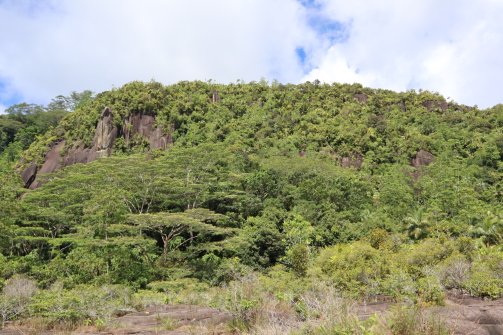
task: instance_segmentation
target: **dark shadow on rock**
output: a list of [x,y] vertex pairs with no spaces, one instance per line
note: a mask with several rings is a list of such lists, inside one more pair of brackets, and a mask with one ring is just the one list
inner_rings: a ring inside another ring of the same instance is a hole
[[67,143],[63,139],[54,143],[46,154],[44,161],[40,167],[33,163],[20,173],[26,188],[34,189],[40,186],[40,180],[37,180],[37,176],[54,172],[63,167],[79,163],[88,163],[103,157],[109,157],[112,153],[115,142],[119,136],[123,137],[126,145],[129,145],[134,137],[141,137],[147,141],[151,150],[165,150],[173,143],[171,133],[175,130],[171,129],[167,132],[155,125],[155,117],[150,115],[136,114],[131,115],[123,121],[122,129],[119,129],[114,121],[114,116],[110,108],[106,107],[101,114],[95,129],[92,146],[87,148],[82,142],[72,143]]

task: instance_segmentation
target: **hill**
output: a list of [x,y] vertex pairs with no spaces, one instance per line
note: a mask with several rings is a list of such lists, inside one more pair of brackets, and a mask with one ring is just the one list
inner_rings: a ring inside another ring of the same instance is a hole
[[[260,82],[223,85],[210,82],[183,82],[168,86],[153,82],[136,82],[96,95],[75,95],[70,106],[63,106],[56,122],[43,123],[22,143],[29,121],[15,120],[15,115],[39,115],[42,120],[55,111],[54,107],[35,112],[11,113],[0,118],[2,144],[0,210],[0,277],[6,289],[22,279],[39,287],[17,313],[4,314],[4,320],[19,317],[42,317],[52,324],[81,324],[86,320],[108,320],[119,307],[137,308],[156,302],[205,302],[229,310],[242,323],[239,327],[253,330],[257,323],[253,312],[264,308],[266,301],[275,301],[296,318],[317,319],[301,297],[323,289],[345,299],[370,299],[383,296],[396,302],[410,301],[419,306],[444,303],[445,291],[454,290],[474,296],[497,298],[503,296],[503,104],[485,110],[457,104],[429,91],[396,93],[354,85],[309,83],[294,85]],[[84,294],[79,303],[72,302],[78,291]],[[114,297],[105,303],[107,292]],[[212,298],[202,297],[214,291]]]

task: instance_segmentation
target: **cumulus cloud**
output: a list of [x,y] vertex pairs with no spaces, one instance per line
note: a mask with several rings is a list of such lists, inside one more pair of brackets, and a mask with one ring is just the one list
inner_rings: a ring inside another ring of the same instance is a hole
[[178,1],[146,0],[0,0],[0,30],[2,34],[0,53],[0,103],[7,105],[14,101],[45,103],[56,95],[88,89],[98,92],[134,80],[157,80],[167,84],[183,80],[213,80],[226,83],[242,79],[246,81],[265,79],[293,83],[317,79],[329,82],[359,82],[367,86],[400,90],[419,88],[437,91],[462,103],[485,107],[502,102],[500,88],[503,84],[503,19],[503,1],[499,0],[406,0],[402,1],[328,0],[183,0]]
[[132,80],[155,80],[171,83],[181,80],[207,80],[212,79],[222,82],[233,82],[239,79],[249,81],[264,78],[290,82],[298,81],[303,75],[303,68],[295,52],[298,47],[305,48],[309,54],[315,53],[320,40],[314,29],[309,26],[305,16],[305,7],[295,0],[226,0],[204,1],[193,0],[175,1],[151,0],[70,0],[12,1],[0,2],[0,30],[4,32],[0,54],[0,76],[8,79],[10,84],[22,93],[25,99],[44,101],[58,94],[65,94],[72,90],[90,89],[98,91],[121,85]]
[[330,47],[317,67],[303,78],[307,80],[319,79],[324,81],[351,82],[359,82],[368,86],[398,90],[417,89],[421,88],[439,92],[444,95],[462,103],[486,107],[502,102],[501,86],[503,85],[503,57],[499,57],[503,51],[503,2],[494,0],[472,1],[468,0],[444,1],[427,0],[417,1],[365,1],[323,0],[318,3],[326,15],[335,20],[348,23],[350,27],[349,38],[343,43],[335,44]]

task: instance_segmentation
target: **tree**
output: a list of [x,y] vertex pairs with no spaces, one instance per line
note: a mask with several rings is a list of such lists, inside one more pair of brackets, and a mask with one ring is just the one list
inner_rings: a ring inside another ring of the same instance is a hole
[[266,268],[275,264],[285,255],[285,244],[281,233],[278,228],[276,223],[266,217],[248,217],[244,226],[237,237],[234,241],[236,253],[240,258],[244,262],[248,265],[260,268]]
[[499,212],[495,213],[488,211],[483,217],[482,221],[475,226],[471,226],[469,231],[470,235],[477,238],[481,238],[486,245],[500,245],[503,241],[503,216]]
[[414,212],[412,216],[405,217],[405,221],[407,225],[406,228],[408,235],[411,239],[416,240],[422,239],[428,236],[429,230],[429,223],[427,219],[424,215],[424,208],[419,208]]
[[[189,210],[182,213],[171,213],[163,212],[152,214],[145,214],[129,215],[128,219],[129,223],[137,226],[142,231],[152,234],[156,237],[159,237],[162,242],[162,260],[166,263],[169,252],[184,247],[188,244],[192,244],[195,239],[199,235],[207,234],[211,235],[218,234],[227,234],[231,231],[225,228],[221,228],[207,223],[200,217],[201,213],[200,211]],[[214,214],[210,211],[206,211],[210,215]]]
[[108,228],[111,224],[124,222],[126,217],[127,211],[126,204],[122,201],[122,197],[119,190],[108,189],[94,193],[90,199],[85,202],[83,211],[84,213],[84,221],[88,224],[93,225],[95,228],[96,235],[101,236],[108,240]]
[[94,95],[93,91],[85,90],[81,92],[72,91],[68,96],[59,95],[54,98],[47,106],[48,110],[56,111],[58,110],[62,111],[71,112],[91,101]]
[[286,252],[286,262],[298,276],[305,276],[308,267],[309,261],[310,250],[309,246],[312,240],[313,228],[310,223],[301,216],[295,213],[290,220],[286,220],[283,225],[284,229],[285,243],[287,247]]

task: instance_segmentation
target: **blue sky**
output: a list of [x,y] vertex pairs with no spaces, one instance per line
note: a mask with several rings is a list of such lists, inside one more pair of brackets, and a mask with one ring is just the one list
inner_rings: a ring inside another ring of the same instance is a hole
[[318,79],[325,82],[359,82],[366,86],[396,90],[423,89],[439,92],[449,98],[465,104],[487,107],[503,102],[503,19],[503,0],[382,0],[378,1],[360,0],[84,0],[0,0],[0,112],[11,104],[22,101],[45,104],[57,95],[90,89],[96,92],[120,86],[132,80],[157,80],[167,84],[183,80],[214,80],[223,83],[264,79],[295,83]]

